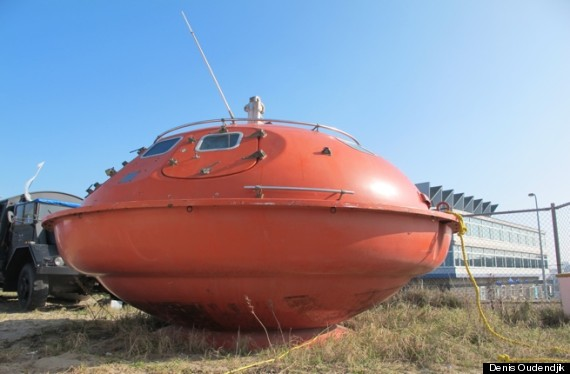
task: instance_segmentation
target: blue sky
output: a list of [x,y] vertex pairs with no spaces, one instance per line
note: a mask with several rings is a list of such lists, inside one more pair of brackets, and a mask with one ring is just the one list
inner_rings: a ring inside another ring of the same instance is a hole
[[259,95],[266,104],[266,117],[323,123],[340,128],[356,136],[366,147],[397,165],[415,183],[427,181],[499,204],[500,210],[533,208],[535,202],[526,194],[536,192],[541,206],[570,201],[570,128],[570,1],[487,0],[313,1],[196,1],[0,0],[0,126],[2,130],[0,196],[6,197],[22,193],[25,184],[42,160],[46,163],[31,190],[59,190],[83,196],[90,183],[107,179],[103,171],[135,156],[129,151],[151,144],[158,133],[184,123],[228,115],[179,12],[186,12],[236,116],[246,116],[242,111],[250,96]]

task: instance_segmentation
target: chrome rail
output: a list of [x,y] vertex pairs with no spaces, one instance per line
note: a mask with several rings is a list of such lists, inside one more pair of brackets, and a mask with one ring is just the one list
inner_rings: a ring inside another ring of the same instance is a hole
[[348,194],[352,195],[356,192],[348,190],[340,189],[317,188],[305,187],[279,186],[255,185],[251,185],[249,186],[244,186],[244,189],[251,189],[256,191],[256,197],[263,198],[263,190],[272,190],[295,191],[318,192],[332,193],[335,194],[340,194],[339,201],[343,195]]
[[312,131],[319,131],[319,129],[324,129],[338,133],[350,139],[356,144],[360,146],[360,142],[353,136],[346,132],[331,126],[312,123],[294,121],[273,119],[263,119],[255,120],[243,118],[227,119],[222,118],[189,123],[172,128],[158,135],[155,142],[161,139],[166,135],[188,127],[217,123],[221,123],[223,128],[224,127],[240,124],[246,124],[258,122],[261,122],[261,125],[294,125],[312,127]]

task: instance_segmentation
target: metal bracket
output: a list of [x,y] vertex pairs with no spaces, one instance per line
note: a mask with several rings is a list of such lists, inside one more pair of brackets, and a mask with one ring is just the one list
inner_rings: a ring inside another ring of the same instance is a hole
[[111,177],[118,173],[117,172],[114,167],[110,167],[112,168],[109,168],[105,170],[105,174],[110,177]]
[[261,186],[255,186],[256,198],[263,198],[264,196],[263,191]]
[[264,159],[267,156],[266,153],[262,150],[261,149],[257,151],[248,156],[241,158],[245,160],[250,159],[255,159],[260,160]]
[[258,138],[262,138],[267,136],[267,134],[263,129],[259,129],[247,137],[252,138],[256,137]]
[[129,152],[130,153],[132,153],[136,152],[138,156],[139,155],[146,151],[147,149],[146,147],[143,147],[136,149]]
[[332,156],[332,152],[330,148],[328,147],[324,147],[321,152],[321,154],[325,155]]
[[219,163],[221,162],[219,161],[217,161],[212,164],[208,166],[203,168],[200,170],[200,174],[205,175],[210,174],[212,168]]

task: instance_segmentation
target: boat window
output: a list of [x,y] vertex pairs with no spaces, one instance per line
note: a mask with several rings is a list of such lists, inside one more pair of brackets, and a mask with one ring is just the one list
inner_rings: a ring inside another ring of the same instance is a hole
[[211,134],[205,136],[201,138],[196,147],[196,151],[204,151],[225,150],[232,149],[238,147],[243,136],[243,134],[238,132],[231,133],[227,133]]
[[175,137],[177,138],[172,138],[160,141],[154,144],[143,154],[142,158],[154,156],[161,155],[171,150],[174,146],[182,137]]

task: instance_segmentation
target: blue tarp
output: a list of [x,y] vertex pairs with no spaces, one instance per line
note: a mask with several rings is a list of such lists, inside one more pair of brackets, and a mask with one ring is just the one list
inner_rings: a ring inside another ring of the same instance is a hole
[[47,204],[60,206],[72,208],[76,208],[81,206],[82,205],[78,203],[68,202],[56,200],[42,198],[38,198],[33,200],[35,202]]

